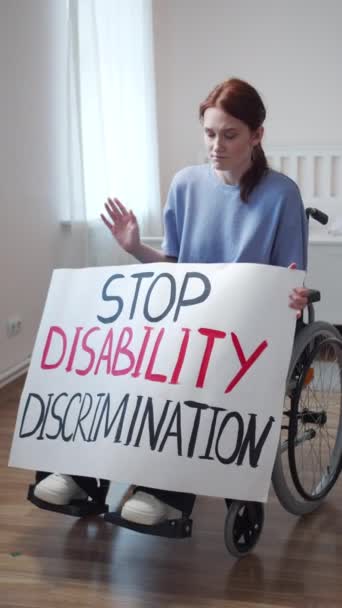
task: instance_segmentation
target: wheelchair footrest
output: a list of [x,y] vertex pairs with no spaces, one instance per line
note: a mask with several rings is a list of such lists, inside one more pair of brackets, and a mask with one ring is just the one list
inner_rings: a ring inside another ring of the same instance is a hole
[[152,525],[144,525],[129,521],[121,517],[120,513],[113,512],[111,513],[107,513],[104,517],[105,521],[131,530],[147,534],[171,538],[186,538],[191,537],[192,531],[192,519],[188,518],[184,516],[178,519],[166,520],[158,524]]
[[38,498],[34,494],[35,485],[33,484],[29,486],[27,498],[32,504],[42,509],[72,516],[77,517],[93,516],[102,514],[108,512],[108,505],[102,502],[98,502],[93,500],[77,500],[73,501],[67,505],[57,505],[49,503]]

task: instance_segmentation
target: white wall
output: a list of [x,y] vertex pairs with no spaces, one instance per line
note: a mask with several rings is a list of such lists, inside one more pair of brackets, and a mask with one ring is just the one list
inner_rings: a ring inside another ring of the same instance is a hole
[[164,200],[172,175],[181,167],[201,161],[204,156],[198,117],[198,105],[215,84],[228,77],[235,76],[249,80],[262,94],[268,111],[265,143],[274,144],[319,144],[342,143],[342,125],[340,115],[342,104],[342,76],[341,65],[342,37],[341,33],[342,15],[342,3],[338,0],[288,0],[284,3],[277,0],[154,0],[154,19],[161,185]]
[[[60,226],[58,202],[66,194],[64,143],[66,123],[65,118],[64,86],[65,52],[65,23],[66,13],[64,0],[0,0],[0,65],[1,85],[0,118],[0,372],[0,381],[7,371],[21,363],[31,352],[53,267],[64,265],[80,266],[84,260],[81,242],[76,238],[71,242],[71,234]],[[13,315],[19,315],[23,320],[23,328],[20,334],[9,339],[6,333],[6,320]]]

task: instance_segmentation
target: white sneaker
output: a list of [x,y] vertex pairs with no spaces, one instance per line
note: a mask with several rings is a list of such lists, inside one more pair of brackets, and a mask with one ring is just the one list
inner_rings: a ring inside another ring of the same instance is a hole
[[124,503],[121,512],[122,518],[135,523],[146,525],[155,525],[166,519],[173,519],[178,518],[182,515],[180,511],[171,507],[152,495],[142,491],[138,491]]
[[57,505],[68,505],[73,500],[77,500],[86,499],[88,495],[77,484],[69,475],[58,474],[54,473],[46,477],[35,486],[34,492],[34,496],[46,502]]

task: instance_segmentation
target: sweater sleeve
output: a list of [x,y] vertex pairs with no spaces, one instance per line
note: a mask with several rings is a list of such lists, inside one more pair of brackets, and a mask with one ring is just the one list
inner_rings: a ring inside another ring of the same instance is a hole
[[271,260],[272,265],[287,267],[295,261],[298,269],[307,270],[308,238],[308,224],[302,199],[298,188],[294,186],[286,196],[284,202],[280,215],[278,227],[272,249]]
[[179,252],[179,237],[177,228],[176,205],[176,196],[174,180],[170,187],[166,204],[165,206],[163,218],[164,222],[164,237],[162,245],[162,249],[167,256],[178,258]]

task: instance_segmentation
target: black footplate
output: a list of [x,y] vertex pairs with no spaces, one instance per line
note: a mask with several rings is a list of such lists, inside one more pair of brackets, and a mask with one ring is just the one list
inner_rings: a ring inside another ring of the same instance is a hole
[[93,500],[75,500],[67,505],[57,505],[49,503],[38,498],[34,494],[35,485],[33,483],[29,488],[27,499],[36,506],[42,509],[76,517],[82,517],[99,515],[108,512],[108,505],[102,502],[97,502]]
[[111,513],[107,513],[104,517],[105,521],[128,529],[146,534],[171,538],[187,538],[191,537],[192,531],[192,520],[184,516],[178,519],[173,519],[167,520],[155,525],[148,525],[138,524],[127,520],[121,517],[120,513],[113,512]]

